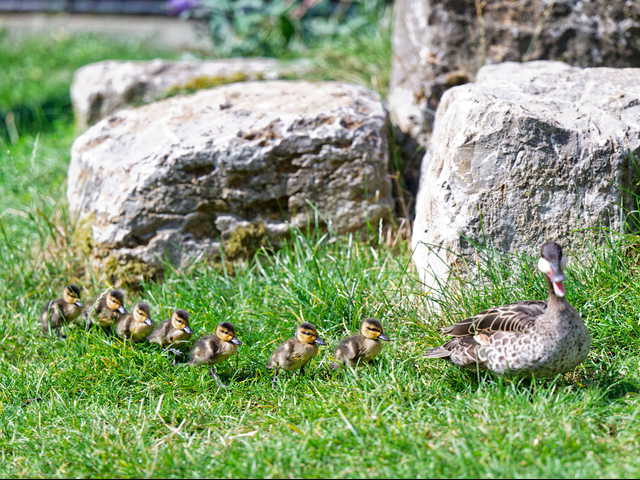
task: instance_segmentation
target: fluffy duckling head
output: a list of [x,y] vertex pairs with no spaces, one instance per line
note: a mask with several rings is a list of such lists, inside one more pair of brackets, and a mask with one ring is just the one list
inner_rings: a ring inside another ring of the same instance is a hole
[[296,333],[296,337],[299,342],[308,344],[327,345],[319,336],[316,327],[312,324],[305,322],[298,326]]
[[139,302],[135,307],[133,312],[133,316],[136,323],[151,326],[154,324],[151,318],[149,305],[145,302]]
[[242,343],[236,336],[235,330],[232,324],[228,322],[223,322],[218,325],[215,332],[217,337],[221,340],[225,342],[230,342],[236,345],[241,345]]
[[63,293],[63,299],[66,303],[75,305],[80,308],[84,305],[79,301],[81,296],[80,291],[80,287],[75,284],[70,284],[65,287]]
[[109,310],[122,314],[126,313],[124,306],[124,292],[120,290],[110,290],[107,295],[106,300],[106,305]]
[[184,310],[178,309],[173,312],[171,319],[171,324],[173,328],[184,331],[185,333],[190,334],[193,332],[189,325],[189,314]]
[[546,275],[555,295],[559,297],[564,297],[565,293],[563,282],[565,278],[564,275],[563,270],[566,265],[566,257],[563,257],[562,248],[556,242],[547,242],[541,246],[541,256],[538,262],[538,269]]
[[384,334],[383,329],[381,323],[377,320],[373,318],[369,318],[364,320],[361,326],[361,334],[368,339],[390,341],[390,338]]

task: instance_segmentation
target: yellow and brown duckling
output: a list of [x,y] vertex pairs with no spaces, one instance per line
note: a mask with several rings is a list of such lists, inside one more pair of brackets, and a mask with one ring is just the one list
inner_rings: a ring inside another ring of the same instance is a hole
[[111,289],[101,295],[96,301],[87,314],[87,328],[94,324],[106,329],[110,328],[116,324],[121,317],[127,313],[124,307],[124,300],[125,296],[123,290]]
[[[205,336],[198,340],[191,352],[191,359],[188,365],[215,365],[225,360],[230,356],[236,353],[238,346],[243,343],[237,338],[233,325],[228,322],[223,322],[218,325],[214,334]],[[214,379],[218,380],[215,370],[212,366],[209,373]]]
[[304,374],[304,368],[311,358],[318,353],[318,345],[327,345],[319,336],[316,328],[313,324],[305,322],[299,325],[297,329],[294,337],[286,341],[275,350],[267,364],[267,368],[274,369],[274,382],[280,369],[290,371],[299,369],[301,374]]
[[126,314],[120,317],[116,325],[116,331],[117,335],[123,338],[129,339],[135,342],[140,342],[145,340],[153,330],[154,324],[151,317],[149,304],[143,302],[136,304],[132,312]]
[[[390,338],[384,334],[383,328],[380,322],[373,318],[367,318],[362,323],[359,334],[344,339],[339,345],[335,353],[335,357],[338,362],[352,367],[363,361],[369,361],[376,357],[382,349],[382,344],[381,340],[390,342]],[[340,365],[335,362],[332,366],[335,368]]]
[[162,323],[154,329],[147,339],[150,343],[156,343],[162,347],[170,347],[170,351],[177,355],[181,355],[183,350],[188,344],[193,332],[189,325],[189,313],[181,309],[176,309],[172,314],[170,319]]
[[62,298],[56,299],[48,302],[43,309],[40,319],[42,330],[44,334],[49,334],[55,332],[57,336],[62,336],[60,330],[62,326],[73,321],[82,313],[83,305],[79,300],[81,299],[80,287],[74,284],[70,284],[64,288]]

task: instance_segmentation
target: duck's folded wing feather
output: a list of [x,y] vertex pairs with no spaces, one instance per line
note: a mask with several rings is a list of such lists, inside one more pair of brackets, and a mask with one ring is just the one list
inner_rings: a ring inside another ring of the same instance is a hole
[[537,318],[546,311],[547,305],[545,301],[524,301],[493,308],[483,311],[456,324],[442,329],[442,333],[457,337],[460,336],[475,335],[479,333],[487,333],[499,331],[503,331],[522,332],[526,331],[534,325]]

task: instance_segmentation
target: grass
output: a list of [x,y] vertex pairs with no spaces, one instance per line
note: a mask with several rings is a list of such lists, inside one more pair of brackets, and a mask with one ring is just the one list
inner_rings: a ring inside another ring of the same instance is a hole
[[[299,231],[276,253],[262,252],[231,274],[205,262],[180,271],[170,269],[163,283],[146,283],[141,293],[129,292],[127,305],[142,298],[152,304],[154,319],[163,321],[174,307],[189,309],[196,335],[211,332],[219,321],[233,321],[243,342],[239,354],[218,369],[229,389],[221,389],[207,376],[207,369],[172,365],[165,353],[150,345],[131,345],[104,334],[71,328],[65,341],[40,336],[36,320],[42,304],[57,295],[68,280],[82,280],[87,301],[106,288],[95,278],[83,274],[84,258],[69,263],[64,248],[69,227],[65,211],[65,173],[73,132],[69,113],[60,113],[43,126],[28,124],[12,139],[5,138],[0,155],[0,434],[0,476],[328,477],[635,477],[639,476],[640,336],[639,316],[640,292],[636,237],[615,237],[603,248],[592,246],[588,257],[575,259],[568,271],[568,298],[583,314],[594,340],[588,360],[571,373],[548,380],[511,380],[460,370],[441,361],[426,361],[422,352],[442,341],[436,327],[495,304],[545,296],[542,278],[533,271],[533,258],[500,255],[486,249],[478,281],[459,284],[437,294],[444,313],[431,314],[410,263],[409,245],[386,246],[372,233],[370,242]],[[329,345],[312,362],[306,376],[284,375],[274,389],[264,365],[271,351],[303,320],[314,322]],[[378,316],[395,342],[386,345],[377,363],[354,371],[330,371],[331,353],[339,339],[356,329],[363,316]],[[59,44],[35,40],[17,47],[4,69],[16,78],[47,47],[52,52],[50,78],[68,78],[78,60],[53,47]],[[93,62],[113,52],[126,59],[156,55],[136,46],[98,41],[82,59]],[[9,101],[11,84],[0,86],[0,106],[8,111],[14,105],[45,104],[50,95],[36,91],[41,79],[23,87],[25,95]],[[68,38],[65,51],[82,50],[87,38]],[[356,78],[362,71],[343,71],[335,75]],[[360,60],[349,58],[343,63],[357,69]],[[54,258],[46,250],[53,244],[58,246]]]

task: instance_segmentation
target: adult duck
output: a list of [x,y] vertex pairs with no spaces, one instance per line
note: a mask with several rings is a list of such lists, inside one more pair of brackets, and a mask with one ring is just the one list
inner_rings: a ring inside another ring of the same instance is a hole
[[565,295],[563,268],[566,262],[562,254],[562,249],[556,242],[547,242],[541,248],[541,257],[538,262],[538,269],[547,276],[549,295],[547,301],[524,301],[489,309],[442,330],[453,338],[440,347],[429,350],[425,355],[430,358],[444,358],[461,367],[479,366],[498,374],[513,375],[550,376],[571,370],[586,358],[590,347],[591,338],[579,314],[566,300]]

